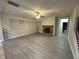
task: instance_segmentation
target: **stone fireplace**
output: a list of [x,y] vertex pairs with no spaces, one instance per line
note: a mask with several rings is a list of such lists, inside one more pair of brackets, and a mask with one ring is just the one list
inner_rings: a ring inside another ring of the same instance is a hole
[[53,26],[49,25],[45,25],[44,27],[43,25],[43,33],[49,34],[53,35]]

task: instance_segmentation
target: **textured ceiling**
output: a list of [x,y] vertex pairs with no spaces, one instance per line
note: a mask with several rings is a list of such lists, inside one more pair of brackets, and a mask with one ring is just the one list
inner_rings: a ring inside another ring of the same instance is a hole
[[10,0],[14,2],[15,2],[21,6],[17,8],[17,7],[12,6],[8,5],[7,9],[7,13],[8,13],[12,14],[10,13],[15,14],[21,16],[27,17],[26,16],[30,17],[34,17],[34,12],[36,11],[40,12],[42,16],[66,16],[70,15],[71,12],[76,4],[78,4],[79,1],[77,0]]

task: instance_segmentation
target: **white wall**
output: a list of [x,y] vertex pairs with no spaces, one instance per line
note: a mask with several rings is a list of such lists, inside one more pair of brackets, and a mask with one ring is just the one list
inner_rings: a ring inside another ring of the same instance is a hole
[[2,28],[1,21],[1,16],[0,18],[0,41],[1,41],[5,40],[3,38]]
[[1,41],[5,40],[3,38],[2,27],[1,21],[2,19],[2,13],[1,15],[2,12],[3,0],[0,0],[0,41]]
[[74,58],[75,59],[79,59],[78,56],[79,58],[78,53],[77,41],[76,38],[75,29],[76,25],[75,27],[76,23],[75,25],[77,14],[77,7],[75,7],[71,15],[69,22],[69,28],[68,37],[69,41],[72,51]]
[[42,21],[37,21],[37,32],[42,33],[43,29],[42,31]]
[[[3,29],[7,29],[8,32],[8,37],[10,39],[10,38],[18,37],[18,36],[27,35],[28,34],[34,33],[37,32],[37,25],[36,25],[36,20],[35,19],[32,19],[32,17],[28,17],[29,15],[27,15],[27,13],[25,12],[25,10],[19,7],[17,8],[17,7],[8,4],[6,4],[7,5],[5,9],[5,13],[3,14],[2,27]],[[30,16],[32,16],[31,14]],[[27,17],[28,17],[28,18]]]
[[18,17],[16,16],[17,17],[11,16],[6,15],[3,20],[3,29],[7,29],[8,33],[8,37],[9,39],[12,38],[20,36],[29,34],[37,32],[37,29],[36,20],[25,18]]
[[42,19],[42,26],[45,25],[53,25],[53,35],[55,35],[55,16],[51,17],[48,17],[44,19]]

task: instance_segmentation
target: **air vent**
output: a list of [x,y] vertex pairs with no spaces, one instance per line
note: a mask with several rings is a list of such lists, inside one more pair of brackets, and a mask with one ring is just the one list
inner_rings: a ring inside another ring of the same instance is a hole
[[11,1],[8,1],[8,4],[18,7],[20,6],[16,3]]

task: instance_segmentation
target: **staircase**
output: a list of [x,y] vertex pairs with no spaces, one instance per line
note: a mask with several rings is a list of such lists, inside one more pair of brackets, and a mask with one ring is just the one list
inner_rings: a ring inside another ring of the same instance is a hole
[[77,41],[78,49],[79,51],[79,33],[76,33]]
[[79,35],[77,35],[77,41],[78,53],[78,59],[79,57]]
[[78,47],[78,51],[79,49],[79,41],[77,41]]
[[79,50],[79,17],[77,17],[76,28],[76,34],[77,40],[78,48]]

